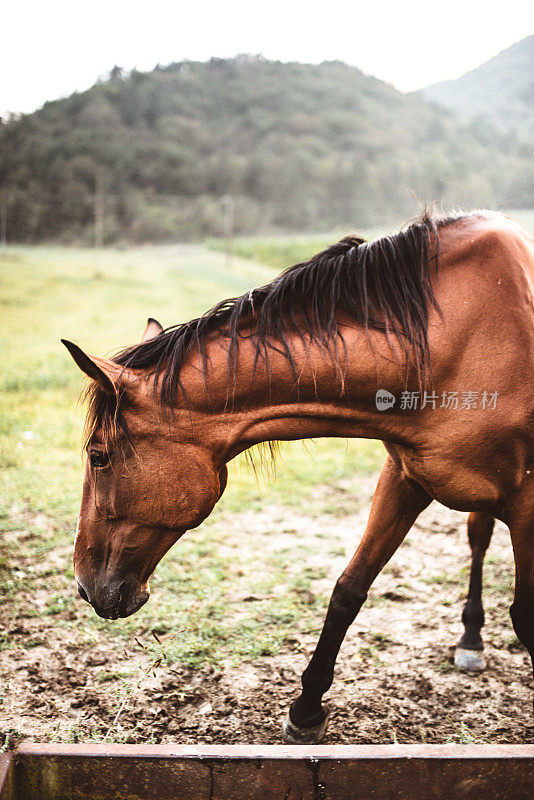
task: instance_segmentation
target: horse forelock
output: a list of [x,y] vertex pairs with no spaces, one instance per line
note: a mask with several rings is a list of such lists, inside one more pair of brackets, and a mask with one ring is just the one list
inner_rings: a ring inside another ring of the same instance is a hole
[[110,395],[103,390],[98,383],[91,381],[86,388],[83,395],[83,399],[87,404],[87,413],[84,427],[83,446],[86,451],[91,444],[95,444],[95,437],[99,436],[97,442],[109,454],[117,445],[125,440],[130,440],[130,434],[120,408],[121,398],[120,390],[116,395]]

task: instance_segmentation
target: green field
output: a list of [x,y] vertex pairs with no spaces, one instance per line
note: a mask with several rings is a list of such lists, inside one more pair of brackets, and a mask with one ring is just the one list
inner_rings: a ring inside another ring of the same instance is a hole
[[[297,557],[305,561],[309,547],[304,536],[296,536],[294,545],[274,554],[266,566],[261,548],[252,539],[240,559],[224,553],[226,531],[231,532],[237,514],[267,514],[275,527],[282,507],[335,516],[353,511],[358,501],[350,492],[334,502],[327,492],[318,492],[316,487],[375,473],[383,459],[382,445],[372,442],[334,440],[285,446],[276,477],[260,483],[241,458],[231,466],[228,489],[210,519],[198,530],[187,535],[163,560],[152,582],[152,600],[133,618],[112,623],[100,619],[75,594],[70,553],[79,506],[83,465],[80,444],[83,410],[78,403],[82,378],[60,341],[62,337],[74,340],[90,353],[107,354],[138,340],[150,315],[167,325],[192,317],[224,297],[235,295],[272,278],[272,268],[236,258],[228,270],[223,254],[193,246],[168,246],[136,250],[95,252],[60,248],[10,248],[0,258],[2,312],[1,317],[0,525],[2,536],[0,547],[1,650],[42,647],[49,636],[67,636],[76,631],[77,645],[83,649],[96,640],[108,642],[110,649],[155,631],[168,636],[164,654],[169,663],[177,662],[194,667],[229,659],[255,659],[274,653],[296,628],[319,624],[317,606],[324,606],[324,596],[304,608],[300,600],[312,577],[306,569],[296,572],[291,567]],[[281,583],[286,590],[269,601],[246,606],[238,621],[224,613],[230,595],[258,591],[267,596]],[[139,658],[140,671],[161,646],[150,636]],[[16,634],[21,618],[33,635]],[[10,689],[7,671],[0,674],[4,694]]]
[[[279,272],[291,265],[306,260],[335,241],[349,234],[362,235],[369,241],[385,233],[383,228],[373,228],[362,231],[357,225],[351,230],[337,231],[326,234],[310,236],[264,237],[239,237],[232,242],[231,249],[236,257],[255,261],[271,266]],[[531,232],[534,232],[534,208],[517,210],[503,211]],[[210,248],[220,252],[226,251],[228,247],[227,243],[221,240],[214,240],[209,243]],[[394,230],[396,226],[390,226],[386,232]]]

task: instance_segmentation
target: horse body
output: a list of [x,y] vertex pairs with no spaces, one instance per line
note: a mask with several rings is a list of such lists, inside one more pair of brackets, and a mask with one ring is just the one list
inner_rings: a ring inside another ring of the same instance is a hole
[[450,410],[435,408],[417,418],[417,431],[408,448],[389,447],[390,452],[405,473],[424,486],[432,497],[457,510],[483,510],[509,523],[510,504],[528,476],[534,457],[534,241],[518,226],[500,215],[468,216],[440,232],[441,260],[435,288],[442,315],[434,311],[428,322],[434,386],[437,391],[477,392],[479,400],[484,391],[498,393],[498,401],[491,413],[478,408]]
[[[316,741],[324,731],[327,716],[320,699],[332,682],[334,662],[346,631],[364,601],[370,584],[403,540],[419,513],[435,498],[450,507],[471,512],[469,527],[474,562],[462,646],[469,651],[480,649],[483,617],[480,595],[482,561],[495,517],[510,526],[516,561],[516,597],[511,614],[518,637],[534,655],[534,241],[518,225],[500,215],[483,213],[441,222],[436,228],[408,230],[404,238],[383,240],[356,260],[362,240],[346,240],[346,247],[324,252],[326,259],[293,268],[275,290],[281,320],[267,313],[270,289],[266,286],[201,320],[172,334],[150,324],[143,344],[110,361],[89,357],[73,345],[68,346],[77,363],[93,379],[93,400],[88,459],[75,552],[75,569],[82,596],[104,617],[128,616],[148,599],[148,578],[163,555],[185,531],[198,525],[208,515],[226,487],[226,463],[241,452],[260,442],[330,436],[378,438],[384,442],[389,454],[376,491],[367,528],[356,553],[336,585],[316,651],[302,679],[303,691],[292,706],[285,733],[290,740]],[[352,311],[353,298],[344,298],[337,277],[327,283],[322,274],[349,275],[347,268],[362,270],[359,287],[364,297]],[[439,268],[433,272],[428,252],[414,271],[419,252],[439,239]],[[453,393],[477,398],[476,404],[448,408],[443,399]],[[376,407],[376,390],[388,390],[397,400],[386,412]],[[403,407],[403,398],[418,395],[417,407]],[[387,280],[379,272],[393,268]],[[304,292],[301,305],[294,288]]]

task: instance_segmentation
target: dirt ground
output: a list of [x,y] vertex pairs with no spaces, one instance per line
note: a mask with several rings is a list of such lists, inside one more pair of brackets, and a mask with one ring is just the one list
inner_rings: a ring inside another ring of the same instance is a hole
[[[332,712],[327,743],[456,742],[533,743],[532,676],[527,654],[515,638],[507,612],[512,598],[512,557],[508,531],[498,524],[485,570],[486,646],[487,669],[481,674],[463,674],[453,666],[454,645],[461,632],[461,611],[467,586],[468,553],[464,515],[433,504],[421,517],[408,538],[376,582],[365,605],[350,630],[338,660],[334,685],[326,698]],[[238,663],[232,657],[216,667],[209,665],[194,669],[145,654],[142,640],[111,646],[104,635],[95,638],[90,646],[79,647],[82,628],[61,626],[61,615],[24,618],[10,623],[9,637],[18,644],[0,651],[0,668],[6,686],[0,707],[0,731],[14,731],[16,739],[80,741],[264,743],[279,743],[281,723],[298,689],[301,674],[313,650],[325,611],[316,618],[316,628],[290,634],[276,654]],[[357,513],[337,519],[330,515],[309,517],[288,507],[232,515],[232,527],[222,546],[243,549],[244,533],[264,525],[269,515],[278,514],[276,529],[282,531],[261,544],[273,550],[291,545],[293,529],[303,530],[318,543],[306,566],[327,567],[312,584],[312,593],[327,595],[359,539],[366,520],[374,479],[362,487],[365,502]],[[231,598],[227,614],[239,616],[260,598],[251,595]],[[329,530],[335,532],[339,555],[326,557]],[[133,665],[136,677],[121,683],[120,674]],[[56,568],[63,554],[45,554]],[[37,644],[29,648],[23,645],[38,634]],[[103,681],[103,674],[120,676]]]

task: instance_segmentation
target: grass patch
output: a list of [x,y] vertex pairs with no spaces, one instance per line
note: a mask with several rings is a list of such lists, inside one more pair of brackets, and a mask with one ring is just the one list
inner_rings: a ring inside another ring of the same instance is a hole
[[[261,263],[280,271],[300,262],[308,260],[313,256],[350,233],[350,231],[339,230],[319,235],[311,235],[284,237],[255,237],[251,238],[241,237],[234,240],[232,244],[232,254],[239,258]],[[381,229],[370,229],[365,231],[353,231],[351,232],[362,236],[370,241],[386,232]],[[228,246],[224,240],[210,240],[208,244],[210,248],[222,252],[226,252]]]

